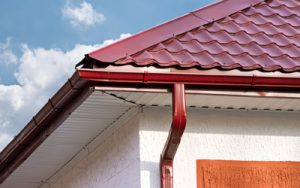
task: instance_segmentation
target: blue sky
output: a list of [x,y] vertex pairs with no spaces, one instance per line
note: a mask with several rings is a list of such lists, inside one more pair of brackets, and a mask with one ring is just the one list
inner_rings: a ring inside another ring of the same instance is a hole
[[0,18],[0,135],[0,150],[9,142],[41,107],[47,100],[66,80],[71,75],[74,70],[74,65],[88,52],[119,39],[142,31],[199,8],[215,1],[216,0],[180,0],[176,1],[166,0],[112,0],[108,1],[92,0],[51,0],[28,0],[24,1],[16,0],[0,0],[1,5]]

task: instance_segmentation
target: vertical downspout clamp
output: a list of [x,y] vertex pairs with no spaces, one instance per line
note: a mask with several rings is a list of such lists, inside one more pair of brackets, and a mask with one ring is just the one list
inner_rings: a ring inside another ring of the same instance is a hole
[[161,173],[161,187],[164,188],[173,188],[173,161],[182,136],[186,126],[186,112],[185,91],[185,87],[183,83],[175,83],[174,86],[172,94],[173,112],[173,119],[172,123],[167,140],[164,147],[163,151],[161,155],[160,167]]

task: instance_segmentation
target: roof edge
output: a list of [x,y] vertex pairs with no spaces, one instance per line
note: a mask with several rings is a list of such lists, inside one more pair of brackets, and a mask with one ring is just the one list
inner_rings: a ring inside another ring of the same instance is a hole
[[80,78],[78,71],[76,71],[73,75],[59,90],[41,109],[32,119],[21,131],[0,153],[0,184],[21,164],[32,154],[35,150],[69,115],[91,92],[87,83],[88,82]]
[[[239,11],[257,4],[262,2],[265,0],[241,0],[238,2],[235,0],[223,0],[201,8],[167,22],[164,23],[119,41],[105,47],[99,49],[87,54],[87,56],[99,61],[104,62],[114,62],[128,55],[131,55],[139,51],[147,48],[160,42],[168,39],[172,37],[201,26],[209,23],[213,21],[227,16]],[[225,10],[224,7],[228,7]],[[212,12],[214,13],[212,16]]]
[[209,22],[215,21],[230,15],[234,13],[250,7],[265,1],[266,0],[238,0],[240,1],[232,0],[222,0],[212,4],[211,4],[199,9],[192,12],[193,13],[197,16]]

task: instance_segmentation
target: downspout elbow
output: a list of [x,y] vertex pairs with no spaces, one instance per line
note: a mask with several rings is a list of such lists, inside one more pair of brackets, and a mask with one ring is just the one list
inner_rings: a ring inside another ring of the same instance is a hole
[[161,187],[164,188],[172,188],[173,186],[173,162],[177,149],[178,148],[183,134],[186,126],[186,110],[185,93],[185,89],[184,84],[180,83],[175,83],[174,86],[172,98],[173,98],[173,119],[172,123],[167,140],[164,147],[161,157],[160,167],[161,169]]

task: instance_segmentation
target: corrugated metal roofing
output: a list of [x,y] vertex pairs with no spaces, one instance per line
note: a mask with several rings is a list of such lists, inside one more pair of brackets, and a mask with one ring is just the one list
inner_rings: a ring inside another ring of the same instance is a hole
[[[89,56],[103,62],[109,60],[116,64],[127,64],[132,63],[140,66],[155,65],[159,67],[165,67],[176,66],[188,68],[195,67],[207,69],[208,68],[234,69],[238,68],[244,70],[254,70],[294,72],[300,70],[300,1],[296,0],[282,1],[284,0],[271,0],[260,2],[248,2],[256,5],[243,6],[238,8],[244,8],[233,12],[228,12],[229,6],[241,3],[230,0],[225,0],[210,6],[196,11],[190,14],[202,19],[189,19],[182,17],[182,21],[174,20],[170,22],[176,22],[176,27],[169,28],[169,33],[181,33],[167,38],[147,48],[142,48],[133,53],[127,50],[132,45],[138,45],[146,40],[151,40],[152,35],[160,35],[157,32],[143,34],[139,34],[139,41],[135,41],[136,37],[129,38],[124,42],[117,43],[111,48],[109,54],[107,49],[93,52]],[[216,6],[228,15],[219,15],[218,20],[214,21],[209,20],[216,14]],[[182,32],[182,27],[188,29],[185,25],[184,19],[187,22],[194,22],[194,28]],[[121,46],[125,49],[120,53],[117,46]],[[170,23],[162,26],[160,27],[169,27]],[[105,55],[109,55],[113,56],[106,59]],[[116,49],[117,55],[112,54]],[[169,36],[164,33],[161,34]]]

